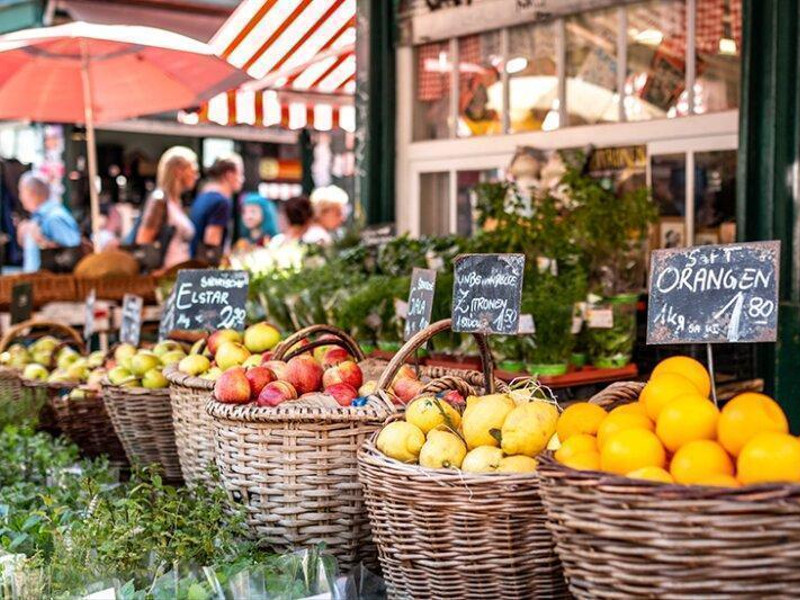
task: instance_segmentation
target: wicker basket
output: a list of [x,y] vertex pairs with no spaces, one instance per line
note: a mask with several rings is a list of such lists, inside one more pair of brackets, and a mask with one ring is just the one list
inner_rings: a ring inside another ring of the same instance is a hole
[[75,398],[68,393],[55,397],[51,402],[56,424],[66,437],[79,447],[84,455],[91,458],[106,455],[113,464],[124,465],[128,463],[124,449],[114,429],[102,398],[101,391],[81,385],[80,389],[84,392],[83,397]]
[[124,448],[130,463],[144,466],[154,464],[160,465],[164,479],[171,483],[182,483],[182,478],[175,438],[170,400],[169,389],[154,389],[131,387],[120,387],[111,384],[107,379],[102,382],[103,398],[114,428]]
[[177,365],[170,365],[164,369],[164,374],[170,383],[169,391],[175,437],[183,480],[188,484],[207,484],[211,482],[209,466],[214,464],[214,445],[213,422],[204,407],[211,398],[215,382],[210,380],[184,374],[177,370]]
[[[495,598],[566,598],[566,586],[546,523],[546,515],[539,496],[537,480],[535,474],[474,474],[442,469],[430,469],[401,463],[382,454],[375,446],[377,432],[364,445],[359,453],[359,478],[362,482],[372,530],[390,598],[480,599]],[[447,320],[432,325],[412,338],[395,357],[378,384],[386,387],[405,358],[434,334],[449,329],[451,321]],[[477,336],[485,372],[481,379],[489,383],[487,393],[492,391],[492,360],[483,336]]]
[[[571,593],[577,598],[602,598],[613,599],[648,598],[668,599],[797,598],[800,583],[800,485],[764,485],[739,488],[721,488],[665,484],[631,479],[594,471],[578,471],[559,465],[548,452],[540,461],[541,488],[557,550],[563,564]],[[590,400],[609,408],[637,400],[642,387],[641,383],[616,383]]]
[[[370,397],[365,407],[330,406],[330,401],[316,403],[315,399],[286,402],[275,408],[250,405],[229,405],[210,400],[206,407],[214,422],[217,463],[224,486],[234,499],[245,504],[251,535],[261,543],[281,552],[324,543],[327,551],[336,557],[344,573],[360,562],[375,563],[375,551],[371,543],[361,487],[357,479],[356,453],[363,441],[378,428],[395,409],[386,398]],[[364,356],[351,338],[337,329],[325,326],[312,326],[286,339],[276,350],[276,359],[289,358],[287,352],[300,339],[321,332],[337,334],[338,340],[324,340],[325,345],[335,343],[343,345],[359,360]]]

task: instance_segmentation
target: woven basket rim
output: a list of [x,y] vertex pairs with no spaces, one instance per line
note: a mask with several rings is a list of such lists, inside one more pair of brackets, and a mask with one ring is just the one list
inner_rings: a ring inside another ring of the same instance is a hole
[[177,364],[172,364],[165,367],[162,372],[171,385],[177,385],[190,388],[209,391],[214,389],[216,381],[207,379],[196,376],[189,375],[178,371]]
[[630,478],[606,472],[590,470],[579,470],[568,467],[555,460],[553,451],[545,451],[537,457],[538,463],[537,471],[542,478],[561,479],[556,485],[570,485],[577,480],[593,489],[596,494],[620,496],[652,496],[653,500],[665,499],[685,501],[690,500],[712,500],[748,503],[783,500],[800,504],[800,484],[780,483],[772,483],[751,485],[735,488],[667,483]]
[[169,387],[163,388],[126,387],[115,385],[110,382],[107,377],[104,377],[100,383],[104,392],[108,388],[113,390],[113,394],[138,396],[151,395],[169,398]]
[[73,389],[80,386],[81,382],[71,382],[67,381],[61,382],[50,382],[37,380],[27,379],[21,376],[19,378],[22,385],[27,387],[34,388],[61,389]]

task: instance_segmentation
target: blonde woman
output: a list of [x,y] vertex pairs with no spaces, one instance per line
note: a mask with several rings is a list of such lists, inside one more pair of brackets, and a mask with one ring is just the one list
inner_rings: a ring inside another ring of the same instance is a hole
[[190,219],[184,211],[181,202],[181,195],[195,187],[199,174],[196,154],[187,147],[176,146],[167,150],[160,159],[157,171],[157,187],[146,202],[140,226],[137,232],[135,240],[137,244],[152,244],[160,241],[163,254],[162,266],[167,269],[190,259],[190,245],[195,233],[195,229]]

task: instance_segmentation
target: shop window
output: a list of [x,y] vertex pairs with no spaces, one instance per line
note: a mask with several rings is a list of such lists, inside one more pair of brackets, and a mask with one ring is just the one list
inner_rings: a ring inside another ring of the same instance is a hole
[[458,39],[459,81],[457,136],[464,137],[502,133],[503,90],[501,76],[503,61],[501,45],[501,35],[499,31],[494,31]]
[[439,172],[437,173],[424,173],[420,175],[420,235],[427,236],[446,235],[451,232],[450,223],[450,172]]
[[653,199],[659,206],[661,216],[657,225],[654,229],[651,247],[656,248],[663,248],[682,247],[687,245],[686,214],[686,155],[682,153],[657,155],[651,157],[651,182]]
[[740,56],[742,37],[742,0],[697,0],[696,23],[696,34],[695,38],[697,55],[694,94],[694,112],[699,114],[736,108],[739,106],[740,68]]
[[686,8],[684,0],[652,0],[648,2],[628,6],[626,10],[627,22],[627,65],[624,94],[624,108],[626,121],[638,121],[678,116],[688,112],[685,93],[686,75]]
[[736,242],[736,173],[737,153],[734,149],[726,151],[698,152],[694,154],[695,168],[695,188],[694,245],[729,243]]
[[487,170],[479,170],[457,171],[456,178],[457,195],[456,202],[456,233],[463,236],[470,236],[473,232],[476,219],[475,210],[476,203],[475,188],[479,183],[501,181],[503,177],[503,171],[499,169],[489,169]]
[[442,139],[450,137],[450,107],[452,60],[449,51],[449,42],[439,42],[416,47],[416,78],[414,124],[414,140]]
[[566,53],[566,108],[569,125],[576,125],[615,122],[619,120],[619,98],[617,87],[617,34],[619,23],[616,9],[609,9],[569,17],[566,21],[567,48]]
[[559,90],[557,74],[555,23],[548,23],[539,25],[525,25],[509,29],[509,46],[508,57],[505,67],[508,75],[509,95],[509,132],[549,130],[557,128],[559,124]]

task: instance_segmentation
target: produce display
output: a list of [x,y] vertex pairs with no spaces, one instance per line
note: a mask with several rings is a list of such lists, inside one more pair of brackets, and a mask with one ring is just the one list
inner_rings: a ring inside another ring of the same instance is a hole
[[107,380],[111,385],[121,387],[158,389],[168,388],[169,383],[162,372],[163,368],[178,362],[187,355],[182,345],[174,341],[167,340],[156,345],[151,349],[137,348],[130,344],[121,344],[114,350],[113,357],[108,363]]
[[63,345],[59,340],[52,336],[43,336],[27,346],[20,343],[14,343],[5,351],[0,354],[0,365],[20,369],[22,379],[52,383],[87,383],[97,386],[106,372],[104,367],[105,357],[103,352],[94,352],[85,357],[71,347]]
[[536,456],[546,449],[554,438],[559,415],[558,408],[554,400],[546,396],[534,382],[530,380],[517,385],[510,392],[468,397],[465,405],[459,402],[458,394],[424,395],[416,398],[408,404],[403,419],[389,423],[378,434],[376,445],[380,452],[398,461],[433,469],[455,469],[467,473],[490,473],[531,472],[536,470]]
[[709,398],[711,383],[708,371],[698,362],[683,355],[663,360],[655,369],[636,402],[619,406],[608,412],[599,406],[584,402],[572,404],[560,415],[556,429],[559,445],[555,452],[555,459],[566,466],[580,470],[597,470],[634,478],[673,484],[733,487],[763,483],[800,483],[800,440],[789,434],[787,417],[775,401],[764,394],[749,392],[733,397],[720,411]]

